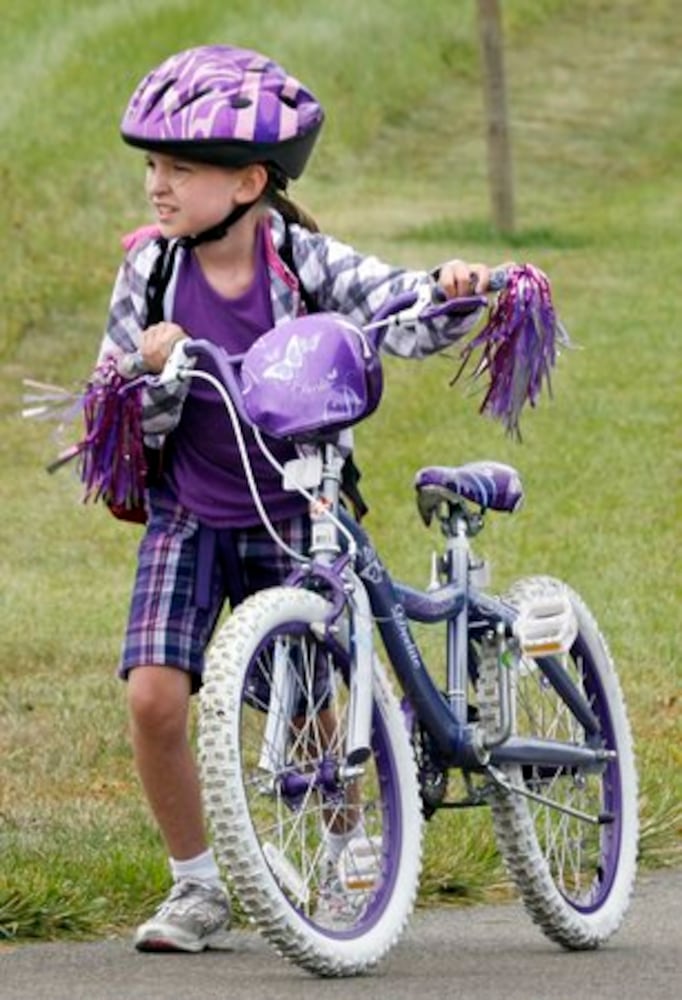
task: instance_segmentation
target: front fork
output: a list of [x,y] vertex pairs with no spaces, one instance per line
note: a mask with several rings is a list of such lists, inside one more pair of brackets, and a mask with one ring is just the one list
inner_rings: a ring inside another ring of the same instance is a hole
[[355,573],[350,573],[351,591],[349,595],[350,615],[350,690],[346,752],[346,763],[351,766],[361,764],[370,756],[371,750],[370,744],[373,694],[372,670],[374,657],[373,634],[373,621],[369,599],[365,588]]
[[[333,595],[329,619],[311,624],[311,630],[321,645],[320,661],[328,662],[324,652],[326,646],[333,657],[335,651],[347,661],[349,694],[344,758],[340,768],[341,775],[354,775],[370,755],[373,696],[373,672],[374,650],[372,609],[366,589],[360,578],[351,568],[351,560],[341,554],[336,524],[327,515],[331,505],[321,502],[311,508],[311,551],[316,557],[316,567],[311,578],[317,577],[322,586],[329,586]],[[259,761],[261,769],[274,777],[287,767],[288,741],[295,705],[295,672],[291,668],[289,649],[290,639],[276,639],[272,668],[272,675],[264,738]],[[339,470],[330,462],[325,465],[327,478],[325,496],[333,495],[338,484]],[[289,581],[291,585],[302,585],[306,573],[295,573]],[[329,668],[320,663],[310,664],[313,670]],[[333,564],[340,559],[344,567],[334,569]]]
[[[322,644],[328,642],[346,651],[350,666],[346,737],[343,761],[339,770],[339,777],[357,777],[357,768],[365,762],[371,753],[371,731],[373,696],[372,670],[374,657],[372,616],[368,597],[364,587],[355,574],[350,574],[347,603],[349,615],[330,626],[326,623],[314,623],[312,630]],[[289,638],[280,638],[275,641],[268,707],[259,761],[260,769],[274,778],[284,773],[288,766],[289,738],[296,709],[297,677],[291,663]],[[323,759],[319,766],[328,768],[329,760]],[[313,783],[318,779],[311,774],[308,779]],[[312,664],[313,669],[320,669],[320,664]],[[322,784],[329,784],[327,774]],[[312,678],[309,685],[314,688]]]
[[259,761],[260,770],[274,776],[282,772],[286,764],[289,734],[294,702],[295,685],[296,681],[289,667],[288,639],[276,639],[273,660],[270,693],[264,734]]

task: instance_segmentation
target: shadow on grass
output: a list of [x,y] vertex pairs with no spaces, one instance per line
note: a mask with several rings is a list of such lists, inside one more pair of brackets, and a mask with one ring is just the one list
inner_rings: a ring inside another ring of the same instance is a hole
[[440,219],[401,230],[396,234],[397,241],[422,243],[462,241],[485,245],[496,245],[503,244],[513,248],[528,249],[540,248],[562,250],[583,248],[592,244],[592,239],[588,233],[578,233],[550,227],[519,229],[513,232],[502,232],[488,221],[479,219],[461,220]]

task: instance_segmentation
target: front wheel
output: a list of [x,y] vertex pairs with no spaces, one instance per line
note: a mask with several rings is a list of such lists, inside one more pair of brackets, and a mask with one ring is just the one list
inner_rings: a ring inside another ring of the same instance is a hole
[[282,955],[320,976],[357,975],[374,965],[397,940],[414,905],[421,863],[421,812],[414,759],[403,716],[380,662],[375,657],[370,755],[364,762],[348,764],[345,752],[349,712],[348,689],[351,666],[347,646],[339,637],[328,639],[323,625],[330,605],[319,595],[292,587],[278,587],[252,596],[238,608],[218,634],[208,654],[201,699],[199,735],[199,762],[206,809],[218,858],[225,865],[244,910]]
[[[622,694],[610,653],[596,623],[580,596],[560,582],[543,576],[520,580],[503,599],[521,612],[535,602],[558,596],[568,597],[577,625],[577,634],[562,662],[566,674],[587,702],[598,723],[598,733],[589,737],[535,660],[521,656],[514,670],[512,708],[515,735],[567,742],[613,752],[603,763],[566,767],[508,763],[499,767],[510,784],[556,803],[554,807],[498,787],[491,789],[490,800],[497,843],[530,915],[547,936],[570,950],[596,948],[616,931],[627,909],[635,879],[638,832],[637,781],[632,738]],[[494,727],[498,721],[498,682],[496,665],[484,656],[479,683],[479,704],[482,724]]]

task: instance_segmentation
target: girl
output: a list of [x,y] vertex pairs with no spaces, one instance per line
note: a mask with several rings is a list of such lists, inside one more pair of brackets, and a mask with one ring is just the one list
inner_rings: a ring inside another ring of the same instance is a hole
[[[238,354],[273,325],[313,308],[342,312],[359,324],[366,323],[385,301],[411,288],[433,299],[488,291],[491,272],[484,266],[449,260],[434,275],[391,267],[317,232],[315,225],[284,194],[287,182],[301,175],[323,122],[323,110],[312,94],[274,62],[255,52],[224,46],[192,48],[171,57],[142,80],[131,99],[120,127],[124,141],[146,151],[146,192],[156,216],[156,234],[138,240],[128,253],[117,278],[100,358],[138,351],[146,370],[159,373],[179,337],[207,338]],[[201,951],[229,925],[230,903],[205,835],[198,780],[187,732],[190,695],[200,687],[203,654],[225,599],[233,605],[251,592],[280,583],[292,568],[259,522],[219,398],[209,386],[193,381],[146,389],[143,401],[145,444],[163,450],[163,463],[147,494],[147,530],[142,540],[120,671],[127,684],[135,762],[146,794],[168,850],[174,885],[167,899],[135,935],[137,949]],[[279,478],[249,437],[249,451],[264,502],[281,536],[297,550],[306,543],[308,522],[305,500],[283,490]],[[442,319],[391,329],[383,347],[396,355],[419,357],[443,347],[466,328]],[[289,443],[267,441],[281,463],[295,456]]]

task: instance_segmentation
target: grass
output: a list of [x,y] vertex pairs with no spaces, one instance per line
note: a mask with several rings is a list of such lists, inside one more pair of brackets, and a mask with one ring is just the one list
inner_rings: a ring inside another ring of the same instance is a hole
[[[157,0],[147,3],[26,0],[9,14],[0,41],[0,118],[5,156],[0,166],[2,271],[0,335],[0,550],[3,554],[0,666],[0,936],[10,939],[101,933],[134,923],[166,885],[166,863],[130,765],[123,693],[113,674],[128,601],[138,532],[79,502],[79,487],[70,471],[48,478],[43,468],[59,448],[52,425],[20,421],[21,377],[31,376],[75,387],[87,373],[97,348],[119,252],[118,234],[145,219],[139,157],[121,147],[116,124],[131,88],[152,63],[182,45],[227,39],[275,53],[318,91],[329,112],[323,140],[297,193],[330,232],[397,263],[428,267],[453,254],[474,260],[531,260],[551,275],[557,306],[577,346],[561,355],[553,395],[524,417],[521,447],[477,414],[477,398],[465,386],[447,387],[458,360],[439,356],[419,366],[388,359],[385,401],[357,435],[372,534],[398,577],[425,583],[432,540],[418,521],[411,492],[412,473],[421,465],[493,457],[517,465],[526,485],[527,503],[514,518],[491,518],[479,547],[492,558],[496,587],[503,589],[516,577],[544,571],[569,580],[593,608],[613,648],[630,708],[641,770],[642,865],[659,866],[682,861],[679,611],[682,589],[676,560],[682,500],[679,466],[678,332],[674,325],[682,195],[677,175],[682,143],[677,125],[682,76],[672,28],[678,15],[674,1],[515,0],[504,9],[519,231],[504,239],[489,226],[474,4],[424,1],[417,18],[410,0],[349,1],[329,11],[307,0],[273,2],[264,21],[253,2]],[[429,827],[421,901],[479,899],[499,892],[502,880],[485,812],[439,814]]]

